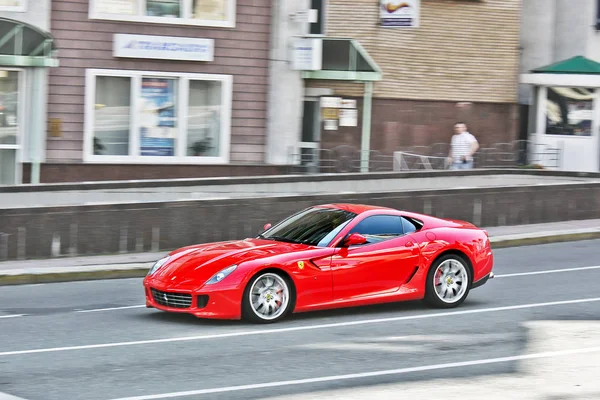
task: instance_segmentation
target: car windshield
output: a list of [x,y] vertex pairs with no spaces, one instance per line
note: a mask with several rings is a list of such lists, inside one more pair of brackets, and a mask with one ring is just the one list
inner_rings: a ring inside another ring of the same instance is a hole
[[294,215],[288,218],[264,232],[259,237],[265,239],[323,247],[327,246],[331,241],[357,214],[351,212],[338,209],[328,208],[310,208]]

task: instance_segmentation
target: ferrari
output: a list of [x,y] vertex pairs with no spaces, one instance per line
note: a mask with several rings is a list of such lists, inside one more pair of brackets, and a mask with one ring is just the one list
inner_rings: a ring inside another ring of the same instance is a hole
[[493,277],[493,256],[487,232],[468,222],[441,218],[389,208],[355,204],[326,204],[307,208],[273,225],[267,224],[261,234],[254,238],[188,246],[174,251],[154,264],[143,281],[147,307],[169,312],[188,313],[200,318],[221,319],[244,319],[258,323],[271,323],[279,321],[292,313],[422,299],[431,306],[442,308],[456,307],[465,301],[471,289],[482,286]]

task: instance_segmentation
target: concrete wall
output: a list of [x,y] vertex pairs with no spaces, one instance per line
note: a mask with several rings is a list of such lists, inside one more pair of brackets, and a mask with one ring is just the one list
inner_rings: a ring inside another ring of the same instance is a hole
[[266,222],[275,222],[305,207],[317,204],[336,202],[364,203],[426,213],[441,217],[466,220],[483,227],[596,218],[600,218],[600,183],[578,183],[574,184],[555,184],[520,187],[401,191],[357,194],[304,195],[250,199],[232,199],[61,207],[45,207],[25,209],[0,210],[0,260],[51,257],[53,245],[60,250],[59,255],[92,255],[113,253],[169,250],[191,244],[255,236]]
[[[521,19],[521,52],[520,73],[526,73],[533,69],[579,55],[582,55],[600,62],[600,35],[594,28],[596,16],[597,0],[523,0],[522,4]],[[524,104],[532,104],[531,91],[528,85],[520,84],[519,89],[519,103]]]
[[309,0],[271,0],[273,4],[271,24],[269,94],[268,98],[269,104],[268,113],[266,162],[280,165],[289,163],[289,149],[298,143],[300,136],[300,131],[303,112],[304,82],[301,76],[301,72],[291,69],[291,47],[294,36],[301,36],[308,33],[308,23],[289,20],[289,15],[301,10],[309,9]]

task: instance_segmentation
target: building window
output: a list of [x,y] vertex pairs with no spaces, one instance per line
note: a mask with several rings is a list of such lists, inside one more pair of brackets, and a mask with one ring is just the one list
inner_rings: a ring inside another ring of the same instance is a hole
[[24,12],[26,11],[27,7],[26,0],[0,0],[0,11]]
[[235,27],[235,16],[236,0],[90,0],[90,19],[116,20],[137,22],[169,24],[195,25],[221,27]]
[[311,0],[311,9],[315,9],[318,13],[317,22],[313,23],[310,23],[309,33],[315,35],[325,35],[325,0]]
[[22,91],[22,83],[20,77],[21,72],[17,70],[0,69],[0,185],[11,185],[17,183],[19,172],[16,165],[19,160],[20,141],[19,132],[22,127],[20,126],[22,105],[19,100],[19,96]]
[[215,75],[103,70],[87,70],[85,162],[145,163],[149,162],[168,163],[227,163],[229,159],[229,145],[232,79],[231,75]]
[[593,89],[558,87],[547,87],[546,115],[546,135],[555,135],[591,136],[592,130],[595,91]]

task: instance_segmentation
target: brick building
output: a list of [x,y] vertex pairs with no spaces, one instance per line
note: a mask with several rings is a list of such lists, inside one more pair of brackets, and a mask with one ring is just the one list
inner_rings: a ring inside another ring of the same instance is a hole
[[[452,126],[456,120],[464,120],[483,145],[517,139],[520,8],[520,0],[452,1],[426,0],[411,2],[418,9],[415,27],[382,26],[381,8],[372,1],[357,0],[349,8],[347,2],[340,0],[330,0],[326,7],[325,35],[332,37],[352,38],[360,42],[382,71],[382,79],[373,83],[372,122],[370,148],[388,154],[401,147],[414,146],[428,146],[438,142],[448,143],[452,134]],[[337,130],[322,130],[321,148],[330,148],[342,144],[349,144],[360,149],[361,125],[360,120],[357,127],[341,127]],[[363,85],[338,81],[306,80],[307,88],[326,88],[332,90],[331,95],[357,99],[360,110],[363,96]],[[457,103],[468,103],[464,107]]]

